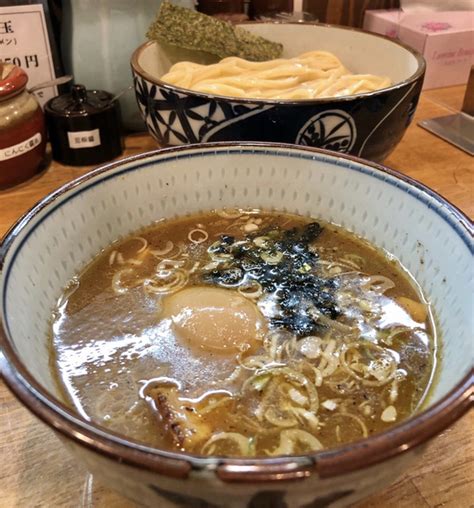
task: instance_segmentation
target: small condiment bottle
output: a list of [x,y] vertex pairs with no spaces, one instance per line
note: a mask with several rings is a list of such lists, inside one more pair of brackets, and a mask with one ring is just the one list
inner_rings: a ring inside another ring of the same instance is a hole
[[49,100],[45,106],[47,126],[54,160],[69,165],[77,166],[98,164],[112,159],[120,155],[123,150],[121,131],[121,120],[119,103],[112,94],[101,90],[88,90],[82,85],[78,84],[72,86],[71,92],[61,95]]
[[5,64],[0,62],[0,189],[14,185],[31,177],[40,170],[44,159],[46,139],[44,116],[41,108],[35,97],[26,90],[28,79],[26,72],[13,64]]

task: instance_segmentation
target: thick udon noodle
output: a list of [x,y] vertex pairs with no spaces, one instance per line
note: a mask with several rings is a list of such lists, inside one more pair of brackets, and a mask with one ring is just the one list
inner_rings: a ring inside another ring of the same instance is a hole
[[215,64],[205,65],[189,62],[177,62],[160,80],[170,84],[199,92],[225,96],[264,99],[275,99],[296,100],[353,95],[383,89],[391,84],[389,78],[368,74],[352,74],[333,53],[322,51],[311,51],[294,58],[273,60],[262,62],[252,62],[236,57],[228,57]]

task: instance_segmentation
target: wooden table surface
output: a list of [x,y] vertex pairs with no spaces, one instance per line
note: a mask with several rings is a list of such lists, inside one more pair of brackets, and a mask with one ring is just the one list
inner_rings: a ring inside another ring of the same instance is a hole
[[[73,460],[48,428],[37,420],[19,404],[0,380],[0,507],[78,507],[87,508],[98,507],[131,508],[135,505],[102,486],[78,464]],[[472,437],[474,417],[473,411],[432,441],[422,460],[406,472],[400,480],[387,489],[358,504],[356,508],[397,507],[444,507],[461,508],[474,507],[474,447]],[[465,87],[452,87],[422,93],[415,120],[396,149],[386,161],[387,165],[418,179],[443,195],[472,218],[474,214],[473,185],[474,159],[468,155],[417,126],[419,120],[448,114],[454,109],[460,109]],[[4,234],[14,221],[38,200],[64,183],[86,172],[88,168],[73,168],[53,163],[34,179],[11,190],[0,192],[0,237]],[[157,146],[147,134],[127,136],[125,156],[153,149]]]

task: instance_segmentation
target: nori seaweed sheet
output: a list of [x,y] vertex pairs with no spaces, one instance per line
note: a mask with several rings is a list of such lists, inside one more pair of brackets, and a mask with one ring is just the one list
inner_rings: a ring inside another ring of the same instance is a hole
[[254,61],[265,61],[280,57],[283,49],[282,45],[252,34],[242,28],[234,26],[228,22],[185,8],[177,6],[165,1],[161,5],[155,20],[150,26],[146,35],[149,39],[167,43],[173,46],[209,53],[221,58],[235,56]]
[[[299,338],[319,332],[325,328],[318,320],[318,313],[334,319],[341,315],[334,295],[340,282],[334,278],[325,278],[317,274],[319,255],[311,250],[310,245],[317,240],[323,228],[316,222],[286,230],[275,229],[268,232],[269,239],[265,248],[259,248],[253,242],[254,238],[266,233],[251,234],[246,236],[244,241],[234,242],[234,237],[223,234],[213,247],[215,253],[232,255],[224,266],[203,274],[202,282],[210,284],[238,285],[245,279],[259,282],[264,293],[275,293],[275,300],[281,310],[279,316],[271,319],[273,327],[289,330]],[[274,255],[280,253],[280,260],[271,264],[267,263],[263,254]]]

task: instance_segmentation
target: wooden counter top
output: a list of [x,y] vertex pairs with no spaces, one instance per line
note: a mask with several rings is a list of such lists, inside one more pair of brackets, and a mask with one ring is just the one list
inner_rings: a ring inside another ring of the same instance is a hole
[[[0,507],[5,508],[55,507],[106,508],[133,508],[133,504],[102,486],[71,457],[48,428],[37,420],[21,406],[0,381]],[[399,481],[387,489],[358,504],[356,508],[394,507],[398,508],[435,507],[465,508],[474,506],[474,447],[473,442],[474,416],[471,412],[434,440],[420,462],[407,471]],[[384,163],[419,180],[444,196],[472,218],[474,214],[473,186],[474,158],[417,126],[418,120],[450,114],[452,109],[460,109],[465,87],[451,87],[423,93],[414,121],[396,149]],[[11,190],[0,192],[0,237],[4,234],[17,218],[48,193],[72,179],[85,173],[89,169],[62,166],[54,162],[36,178]],[[152,138],[144,134],[127,137],[125,155],[156,149],[156,145]]]

